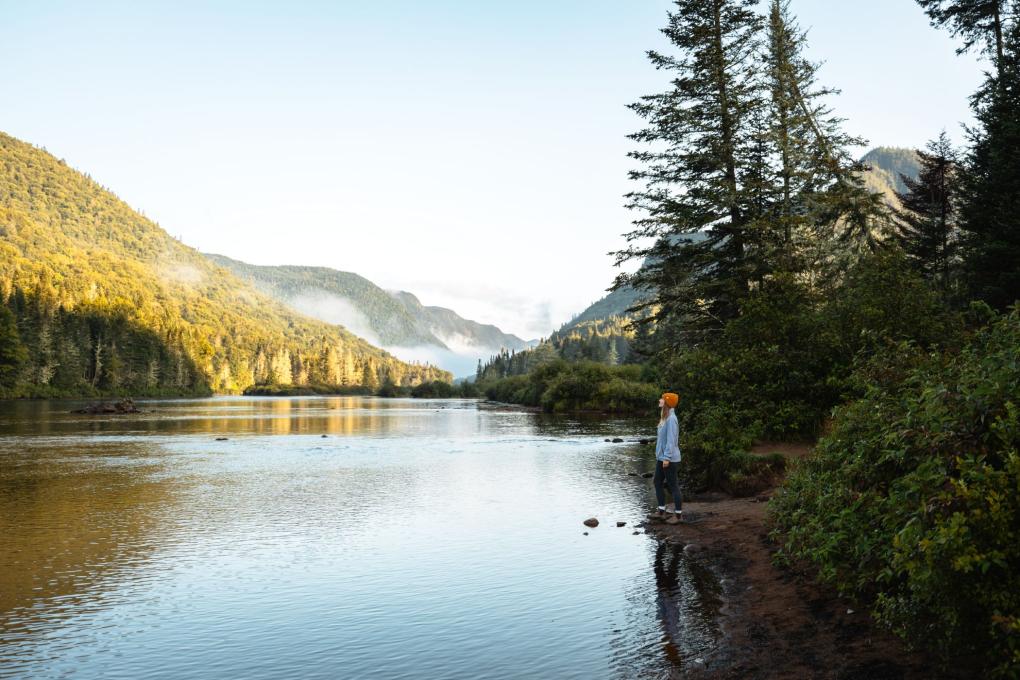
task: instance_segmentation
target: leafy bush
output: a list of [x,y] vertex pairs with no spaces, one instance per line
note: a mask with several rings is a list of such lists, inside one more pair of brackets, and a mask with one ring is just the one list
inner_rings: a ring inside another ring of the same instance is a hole
[[792,276],[780,275],[764,282],[741,303],[740,315],[724,326],[716,340],[661,360],[662,380],[682,394],[690,412],[725,403],[736,425],[773,439],[814,439],[832,408],[851,391],[850,374],[856,356],[897,341],[911,340],[924,347],[957,345],[962,326],[958,316],[944,310],[935,296],[896,254],[880,254],[863,260],[825,297]]
[[951,659],[978,658],[986,671],[1001,677],[1020,677],[1020,458],[1020,313],[1016,310],[976,334],[956,356],[926,356],[908,345],[897,345],[865,363],[859,372],[860,383],[877,376],[860,399],[838,409],[832,433],[821,441],[815,455],[793,472],[772,506],[785,557],[815,564],[821,577],[848,594],[872,601],[876,617],[911,642]]
[[730,409],[718,404],[702,409],[681,409],[686,425],[681,427],[681,475],[687,488],[693,491],[722,490],[736,497],[748,496],[773,485],[777,475],[785,469],[785,460],[782,455],[764,456],[752,455],[749,451],[760,433],[741,424]]
[[407,397],[411,396],[412,388],[408,386],[404,386],[398,385],[388,379],[379,388],[376,392],[376,396],[387,398],[392,398]]
[[593,362],[570,363],[558,359],[540,366],[525,375],[513,376],[484,384],[485,395],[491,400],[539,407],[548,412],[566,412],[589,411],[640,413],[654,414],[661,390],[653,385],[638,381],[642,369],[637,366],[610,366]]
[[416,386],[411,389],[411,396],[415,398],[451,398],[459,395],[459,390],[450,383],[441,381],[430,381]]

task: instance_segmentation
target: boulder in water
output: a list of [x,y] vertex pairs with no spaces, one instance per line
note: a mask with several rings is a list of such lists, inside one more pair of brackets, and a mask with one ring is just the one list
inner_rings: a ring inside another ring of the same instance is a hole
[[583,521],[583,524],[589,527],[593,528],[598,526],[599,522],[596,518],[592,517]]

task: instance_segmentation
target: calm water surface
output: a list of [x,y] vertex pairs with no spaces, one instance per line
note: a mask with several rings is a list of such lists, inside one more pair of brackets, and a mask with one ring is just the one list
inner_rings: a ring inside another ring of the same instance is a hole
[[[633,421],[581,422],[480,406],[474,401],[383,400],[368,398],[218,398],[141,402],[144,414],[114,417],[72,415],[72,402],[0,402],[0,677],[155,678],[656,678],[675,672],[714,645],[718,587],[706,570],[630,528],[651,504],[649,482],[627,473],[651,470],[654,462],[634,445],[604,443],[604,437],[648,435]],[[603,523],[584,537],[581,520],[594,514]]]

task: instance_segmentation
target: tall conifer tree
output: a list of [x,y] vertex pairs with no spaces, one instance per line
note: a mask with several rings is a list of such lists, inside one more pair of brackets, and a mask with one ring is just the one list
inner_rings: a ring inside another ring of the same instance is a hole
[[13,387],[16,381],[18,369],[28,360],[28,352],[21,340],[17,327],[15,316],[5,304],[0,303],[0,387]]
[[805,38],[783,0],[772,0],[767,22],[753,10],[758,3],[748,0],[677,0],[664,33],[678,52],[675,56],[648,52],[654,67],[673,72],[672,87],[662,94],[647,96],[631,107],[647,124],[631,138],[648,147],[630,154],[641,166],[629,175],[644,184],[643,189],[628,195],[630,208],[643,211],[627,238],[631,246],[617,254],[619,263],[636,257],[645,259],[638,273],[618,277],[615,287],[630,285],[650,292],[638,306],[657,327],[654,339],[639,346],[657,352],[671,349],[718,328],[736,316],[742,297],[777,271],[796,271],[819,259],[817,252],[808,252],[806,241],[832,240],[834,234],[873,245],[873,222],[882,212],[878,196],[867,191],[856,171],[861,169],[846,149],[864,142],[847,135],[823,101],[835,91],[816,84],[817,66],[804,57]]
[[998,78],[1002,76],[1002,71],[1005,65],[1005,46],[1007,31],[1007,20],[1010,14],[1015,14],[1017,8],[1007,0],[917,0],[918,4],[923,8],[935,27],[948,28],[953,36],[962,39],[963,43],[958,50],[960,54],[976,47],[981,53],[991,55],[996,66]]
[[907,188],[906,192],[897,194],[902,207],[896,210],[896,226],[895,239],[919,272],[935,286],[947,299],[953,284],[952,270],[955,264],[958,241],[958,186],[959,176],[955,150],[944,131],[927,145],[927,151],[918,151],[920,170],[917,180],[902,174],[901,179]]
[[990,76],[973,100],[978,125],[969,131],[972,145],[966,160],[967,169],[962,184],[961,218],[963,231],[964,268],[971,294],[999,309],[1004,309],[1020,300],[1020,189],[1020,26],[1014,23],[1004,41],[1002,64],[996,75]]
[[776,166],[776,203],[772,225],[775,232],[771,240],[777,248],[776,266],[790,272],[806,265],[806,241],[834,236],[871,246],[875,240],[875,224],[883,215],[878,196],[866,190],[859,175],[863,167],[850,155],[849,148],[864,146],[866,140],[846,134],[842,129],[843,119],[836,117],[825,102],[840,91],[817,84],[818,64],[813,63],[804,56],[807,39],[791,12],[789,0],[772,0],[769,10],[764,64],[769,101],[770,130]]
[[[752,108],[758,105],[753,61],[761,18],[754,12],[755,0],[677,0],[663,32],[678,52],[675,56],[652,51],[647,54],[654,67],[674,74],[669,91],[643,97],[630,108],[646,122],[646,127],[630,137],[646,147],[629,155],[641,164],[629,176],[645,185],[641,190],[628,194],[629,208],[644,212],[626,238],[632,245],[617,254],[618,262],[641,257],[646,263],[636,275],[618,277],[617,287],[628,283],[655,293],[652,301],[639,307],[653,309],[653,316],[660,321],[683,319],[687,328],[717,325],[736,314],[738,300],[747,288],[748,273],[745,258],[749,196],[745,183]],[[651,247],[634,243],[651,238]],[[702,232],[697,239],[687,237]]]

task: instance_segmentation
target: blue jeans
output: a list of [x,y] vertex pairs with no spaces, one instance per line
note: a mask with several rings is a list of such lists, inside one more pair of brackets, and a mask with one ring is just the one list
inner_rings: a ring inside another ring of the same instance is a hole
[[657,460],[654,476],[654,485],[658,506],[663,508],[666,504],[664,486],[664,481],[672,497],[676,511],[680,512],[682,507],[681,494],[679,487],[677,475],[677,470],[679,463],[670,462],[669,467],[663,468],[663,461]]

